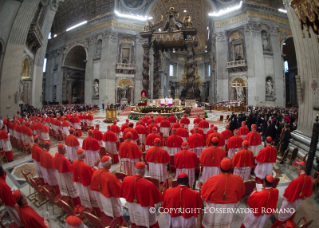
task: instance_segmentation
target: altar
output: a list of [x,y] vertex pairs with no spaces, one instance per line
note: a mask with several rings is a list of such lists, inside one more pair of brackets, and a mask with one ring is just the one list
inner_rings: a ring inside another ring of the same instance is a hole
[[130,119],[138,119],[139,117],[143,117],[147,114],[155,116],[154,117],[154,118],[159,115],[160,112],[161,116],[165,116],[169,117],[171,114],[172,113],[178,118],[182,118],[185,111],[186,107],[177,106],[173,107],[163,106],[165,107],[159,106],[137,106],[131,113],[129,116]]

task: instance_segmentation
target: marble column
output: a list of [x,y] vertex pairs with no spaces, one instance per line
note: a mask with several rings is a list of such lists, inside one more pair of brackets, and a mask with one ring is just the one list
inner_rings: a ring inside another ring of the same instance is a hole
[[186,98],[189,99],[195,99],[194,91],[195,85],[194,86],[195,75],[195,71],[194,62],[195,64],[194,55],[194,41],[192,36],[188,35],[187,39],[186,37],[186,41],[187,51],[186,58],[187,78],[186,76],[187,81],[185,86],[186,88]]
[[216,95],[216,102],[220,102],[222,100],[228,100],[229,78],[226,68],[228,60],[228,41],[226,31],[222,31],[215,34],[216,38],[216,56],[219,56],[216,60],[215,70],[215,74],[211,75],[212,79],[215,78],[215,82],[213,79],[211,83],[212,87],[212,91],[215,87]]
[[142,46],[144,50],[143,61],[143,73],[142,71],[143,79],[142,83],[143,85],[143,89],[147,91],[149,94],[149,84],[150,80],[149,73],[149,62],[150,60],[149,55],[150,47],[149,43],[144,43]]
[[154,59],[154,63],[153,86],[153,98],[156,99],[159,97],[161,81],[161,79],[159,71],[160,58],[160,54],[158,49],[154,48],[154,53],[153,55]]

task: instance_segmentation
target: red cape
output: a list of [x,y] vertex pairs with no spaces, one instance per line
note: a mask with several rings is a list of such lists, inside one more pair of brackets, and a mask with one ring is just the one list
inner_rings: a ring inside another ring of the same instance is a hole
[[151,134],[152,132],[153,127],[155,127],[157,130],[158,133],[160,130],[160,126],[159,128],[157,124],[150,124],[147,128],[147,134]]
[[197,156],[195,152],[185,149],[182,150],[175,154],[174,159],[175,167],[179,169],[185,168],[188,169],[195,168],[199,161]]
[[110,197],[119,198],[120,196],[121,184],[119,180],[111,173],[107,170],[103,168],[98,170],[93,173],[92,180],[90,186],[90,190],[96,191],[101,193],[101,194],[107,198],[112,198]]
[[252,151],[247,149],[242,149],[241,151],[237,152],[233,158],[232,159],[233,167],[252,167],[254,163],[254,155]]
[[5,176],[0,176],[0,198],[5,205],[8,206],[13,207],[16,203],[16,202],[12,194],[11,188],[8,186],[5,180],[6,173],[5,172]]
[[[180,186],[180,185],[174,188],[170,188],[165,191],[163,195],[163,201],[162,208],[172,209],[168,210],[171,217],[176,217],[181,216],[186,219],[192,217],[192,216],[197,217],[198,214],[200,214],[202,206],[202,200],[199,193],[198,192],[191,189],[186,186]],[[189,209],[193,209],[190,213],[186,213],[186,208]],[[180,211],[175,209],[179,209],[177,208],[182,208]],[[185,213],[180,213],[180,212],[184,212]],[[196,209],[201,208],[198,210]]]
[[145,179],[144,179],[140,176],[135,175],[133,176],[128,176],[124,178],[121,190],[121,194],[120,195],[121,197],[126,199],[127,202],[133,203],[136,196],[137,203],[141,205],[143,207],[154,207],[154,205],[160,202],[162,202],[162,195],[158,188],[151,182]]
[[176,129],[180,128],[180,123],[177,122],[172,125],[172,129],[175,128]]
[[229,149],[242,148],[243,139],[240,136],[236,135],[232,137],[231,137],[228,142],[227,144],[227,148]]
[[69,127],[70,125],[68,121],[63,121],[62,126],[63,127]]
[[105,142],[108,141],[112,142],[116,142],[118,141],[117,137],[113,131],[109,130],[108,131],[104,133],[103,137],[103,141]]
[[72,147],[77,146],[81,145],[80,144],[77,138],[72,134],[71,134],[67,136],[65,140],[65,145]]
[[73,161],[72,165],[73,175],[73,181],[79,183],[80,183],[84,186],[89,186],[91,183],[91,178],[95,170],[92,170],[92,168],[82,160],[75,160],[77,161]]
[[[221,174],[210,177],[203,185],[201,190],[201,194],[205,202],[208,202],[218,204],[222,204],[237,203],[242,200],[241,199],[245,192],[245,186],[241,177],[240,176],[229,173],[226,175],[225,173],[221,173]],[[224,195],[226,189],[226,200],[224,200]],[[227,181],[227,187],[226,184],[226,179]]]
[[129,123],[124,123],[123,125],[122,123],[121,130],[123,133],[125,129],[129,127],[128,124]]
[[93,138],[89,136],[89,138],[88,136],[85,140],[84,138],[82,148],[84,150],[88,150],[95,151],[99,150],[101,147],[96,139]]
[[102,132],[97,129],[95,129],[94,128],[92,137],[97,140],[99,141],[103,139],[103,135]]
[[257,156],[256,157],[256,161],[262,163],[274,163],[276,162],[277,154],[276,148],[275,148],[270,145],[268,145],[268,146],[260,150]]
[[189,145],[189,148],[201,147],[205,146],[205,143],[204,136],[198,133],[195,133],[193,134],[189,137],[187,141]]
[[[203,135],[204,137],[204,133],[202,129],[200,128],[198,128],[198,132],[196,133]],[[194,134],[194,128],[190,130],[191,134]]]
[[145,145],[152,146],[154,146],[154,140],[157,138],[161,139],[161,146],[163,146],[163,140],[161,136],[155,133],[152,133],[148,135],[145,140]]
[[[292,180],[286,189],[283,195],[287,200],[289,202],[294,202],[295,200],[302,199],[306,198],[311,196],[313,192],[312,189],[312,184],[311,177],[305,174],[300,174],[296,179]],[[302,193],[301,195],[299,194]]]
[[174,116],[170,116],[169,118],[168,116],[168,121],[171,123],[176,123],[176,117]]
[[180,123],[186,124],[186,125],[190,124],[190,120],[186,117],[182,117],[184,118],[181,118]]
[[205,120],[201,120],[199,123],[199,127],[202,128],[209,128],[209,122]]
[[238,131],[238,135],[247,135],[249,132],[249,130],[247,126],[241,126]]
[[45,168],[46,169],[54,169],[55,167],[54,158],[47,150],[43,149],[41,155],[41,167]]
[[139,136],[136,130],[132,128],[128,127],[130,128],[126,128],[123,133],[123,137],[124,141],[126,138],[126,134],[129,132],[133,133],[132,134],[132,140],[138,140],[139,138]]
[[121,143],[119,149],[119,156],[122,158],[137,159],[141,158],[143,153],[142,152],[139,146],[133,142],[129,140],[125,140],[127,141]]
[[232,137],[233,136],[232,132],[228,129],[225,129],[225,130],[220,133],[223,135],[223,136],[225,140],[229,140],[231,136]]
[[29,136],[33,136],[33,133],[31,129],[32,128],[26,127],[25,132],[26,135]]
[[171,128],[170,122],[166,119],[167,120],[163,119],[160,124],[160,127],[169,128]]
[[247,140],[249,142],[249,146],[254,146],[261,145],[261,136],[259,132],[255,131],[252,131],[250,132],[246,135],[245,140]]
[[112,125],[111,126],[111,131],[113,131],[115,133],[120,133],[121,131],[121,129],[119,128],[120,127],[115,124],[114,124]]
[[157,116],[155,119],[155,123],[160,123],[163,119],[163,117],[161,116]]
[[135,129],[136,130],[138,134],[147,134],[147,131],[145,126],[139,124],[139,125],[136,126]]
[[23,224],[24,228],[44,228],[48,227],[44,224],[44,222],[43,218],[38,215],[30,206],[24,205],[26,206],[17,206],[17,211],[22,224]]
[[60,173],[65,173],[72,172],[72,166],[68,159],[62,154],[60,154],[59,152],[55,154],[54,162],[55,166],[55,167],[58,171]]
[[199,117],[195,118],[193,122],[195,124],[193,125],[199,124],[200,120],[201,121],[203,120]]
[[36,144],[34,144],[31,149],[32,159],[33,159],[37,162],[41,162],[41,157],[42,149]]
[[164,149],[160,147],[156,146],[149,148],[146,153],[145,160],[145,161],[149,162],[158,163],[164,164],[169,163],[170,159],[170,157],[167,151]]
[[220,165],[221,160],[225,157],[226,157],[226,153],[225,150],[218,147],[211,146],[211,147],[204,149],[200,157],[200,161],[203,167],[204,166],[215,167],[219,167]]
[[187,137],[188,139],[189,135],[189,132],[184,128],[178,128],[176,131],[176,135],[178,135],[182,137]]
[[250,208],[253,209],[254,213],[252,214],[257,217],[261,215],[264,210],[267,216],[275,213],[271,213],[271,212],[276,210],[279,193],[278,189],[274,188],[269,188],[271,189],[265,189],[260,192],[253,192],[247,201]]
[[223,146],[225,145],[225,141],[224,137],[221,133],[215,132],[214,132],[208,136],[206,140],[206,146],[211,146],[211,144],[212,146],[211,141],[213,137],[217,137],[219,140],[218,146]]
[[182,137],[175,134],[172,135],[168,137],[167,138],[166,143],[166,147],[181,147],[182,143],[183,143],[183,139],[181,138]]

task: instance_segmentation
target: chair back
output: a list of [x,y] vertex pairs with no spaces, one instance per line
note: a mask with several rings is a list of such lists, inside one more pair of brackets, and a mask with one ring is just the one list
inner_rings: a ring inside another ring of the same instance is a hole
[[254,180],[249,180],[244,182],[245,186],[245,193],[243,197],[246,196],[250,196],[256,186],[256,181]]
[[229,119],[229,115],[227,115],[226,118],[227,121]]
[[177,179],[173,179],[175,180],[172,180],[171,185],[172,188],[179,186],[178,185]]
[[126,176],[127,178],[127,174],[126,174],[122,172],[115,172],[115,175],[119,181],[120,180],[122,183],[124,179]]
[[100,149],[100,155],[101,159],[102,157],[107,155],[107,153],[106,148],[102,146]]
[[279,178],[274,178],[274,181],[272,185],[272,188],[276,188],[277,187],[280,180]]
[[59,201],[59,205],[65,210],[68,215],[71,215],[76,216],[74,209],[72,209],[70,205],[68,203],[61,199],[57,200]]
[[35,189],[34,190],[42,195],[42,193],[39,187],[33,178],[31,178],[29,179],[31,187]]
[[153,183],[154,185],[155,183],[155,185],[159,190],[160,188],[160,182],[158,178],[153,177],[149,176],[146,176],[143,178]]
[[31,185],[30,182],[28,175],[32,175],[31,176],[33,175],[29,172],[30,173],[25,173],[22,169],[21,172],[26,181],[29,185]]
[[170,161],[169,165],[170,169],[170,172],[176,172],[175,162],[174,159],[174,155],[170,155]]
[[287,150],[284,152],[283,158],[282,156],[282,161],[285,161],[288,156],[289,152],[289,149],[285,149]]
[[223,115],[220,115],[220,121],[223,121]]
[[297,158],[298,152],[298,148],[294,148],[291,154],[291,160],[290,158],[291,162],[295,160]]
[[[43,188],[44,191],[43,192],[45,196],[49,199],[50,202],[55,203],[54,196],[53,196],[51,191],[49,191],[44,185]],[[54,190],[53,187],[52,190]]]
[[98,219],[100,218],[88,212],[84,211],[83,213],[85,217],[93,227],[98,228],[104,228],[109,224],[105,224],[105,226],[100,219]]

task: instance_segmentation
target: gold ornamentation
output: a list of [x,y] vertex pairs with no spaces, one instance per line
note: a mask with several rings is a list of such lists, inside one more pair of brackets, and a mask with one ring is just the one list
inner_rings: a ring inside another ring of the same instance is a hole
[[[201,80],[200,81],[200,76],[198,74],[198,69],[197,62],[196,60],[194,64],[195,70],[194,75],[195,77],[194,84],[198,86],[202,86],[203,84]],[[179,83],[179,85],[185,85],[187,82],[187,68],[185,63],[185,66],[184,71],[183,78]]]

